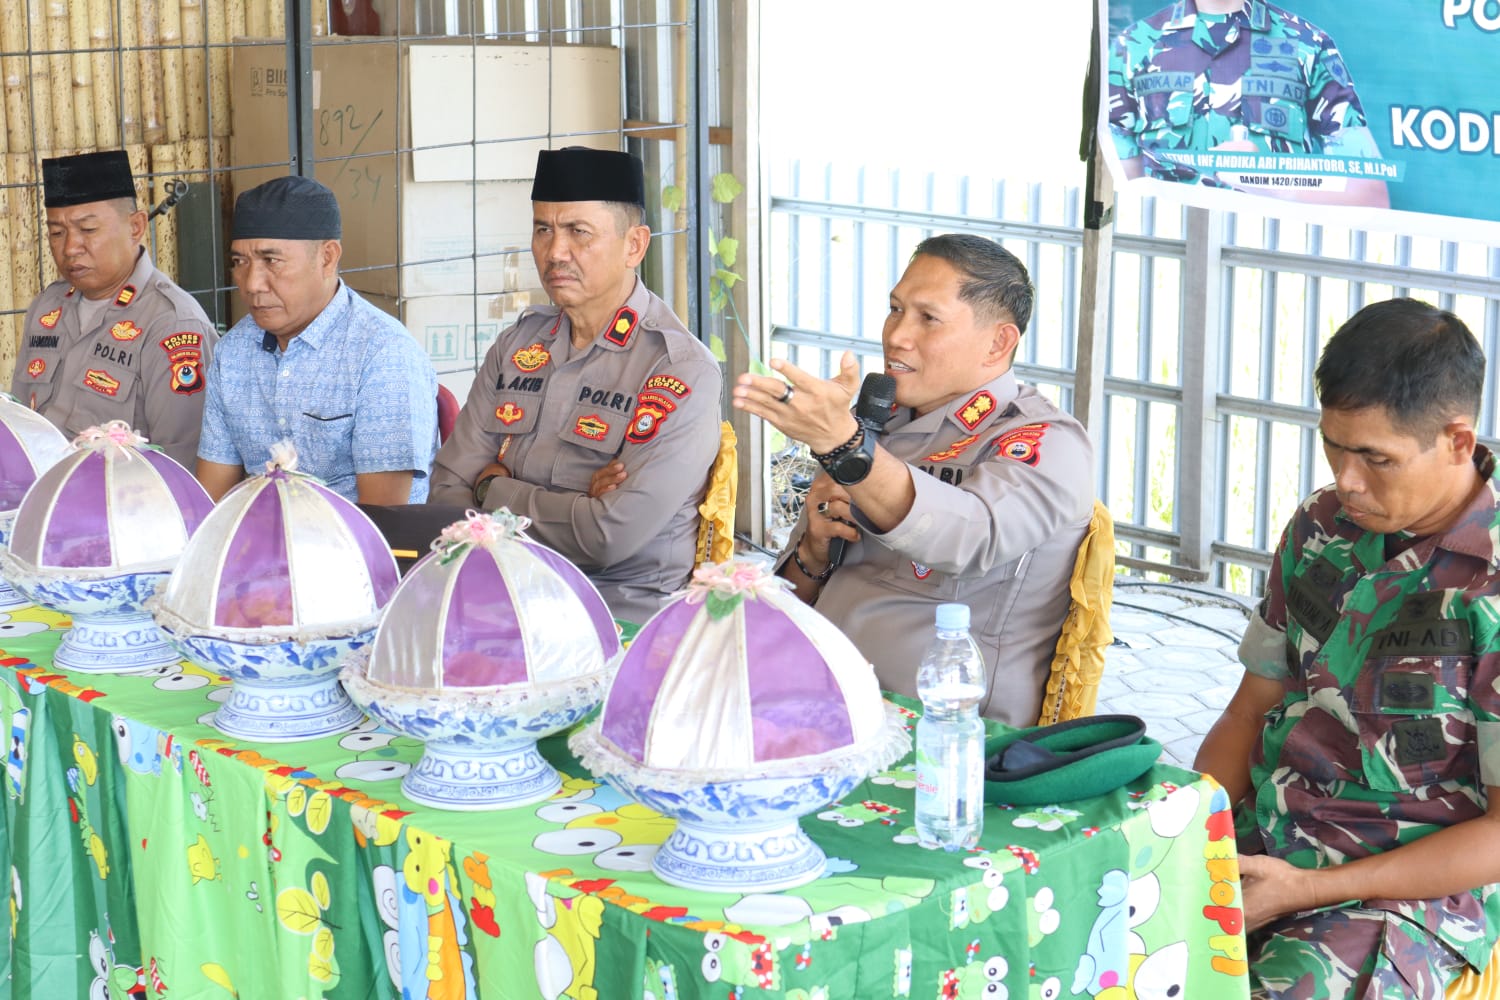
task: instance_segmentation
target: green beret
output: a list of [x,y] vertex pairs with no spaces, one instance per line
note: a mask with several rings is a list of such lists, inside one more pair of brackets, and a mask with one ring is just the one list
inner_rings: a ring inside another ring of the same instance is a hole
[[1127,715],[1106,715],[1081,718],[1047,726],[1013,730],[990,737],[986,742],[985,797],[987,802],[1014,805],[1048,804],[1094,797],[1113,791],[1145,773],[1161,757],[1161,743],[1147,736],[1145,724],[1138,717]]

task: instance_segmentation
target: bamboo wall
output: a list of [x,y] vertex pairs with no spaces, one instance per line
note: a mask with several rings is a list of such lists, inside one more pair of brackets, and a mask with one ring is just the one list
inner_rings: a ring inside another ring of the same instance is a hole
[[[142,208],[161,201],[168,180],[204,181],[214,172],[226,198],[230,148],[230,40],[239,37],[283,37],[286,30],[286,4],[280,0],[0,0],[0,75],[4,78],[3,126],[0,130],[0,246],[9,248],[8,262],[0,259],[0,385],[9,385],[25,310],[31,300],[57,273],[46,243],[40,184],[42,158],[123,147],[129,155]],[[170,211],[153,221],[152,246],[157,266],[175,279],[178,260],[177,218]],[[313,3],[313,35],[327,34],[327,3]]]

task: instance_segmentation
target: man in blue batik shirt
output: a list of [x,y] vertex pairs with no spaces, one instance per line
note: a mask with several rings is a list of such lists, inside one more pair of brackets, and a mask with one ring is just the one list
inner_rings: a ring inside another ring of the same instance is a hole
[[197,478],[216,501],[248,473],[262,472],[273,444],[287,438],[296,446],[299,470],[312,474],[349,500],[378,506],[423,502],[428,495],[428,475],[437,444],[435,372],[420,346],[396,320],[366,302],[338,279],[341,227],[338,203],[330,190],[308,177],[279,177],[241,195],[236,203],[230,245],[231,273],[249,313],[222,338],[207,373],[203,426],[198,447]]

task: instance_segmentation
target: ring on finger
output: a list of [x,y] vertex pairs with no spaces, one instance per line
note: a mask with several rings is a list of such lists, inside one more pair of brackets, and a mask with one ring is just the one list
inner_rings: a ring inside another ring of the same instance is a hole
[[826,500],[818,503],[817,508],[817,512],[821,515],[827,516],[829,513],[829,504]]
[[782,404],[789,404],[793,399],[795,392],[794,388],[789,382],[785,387],[784,391],[778,401]]

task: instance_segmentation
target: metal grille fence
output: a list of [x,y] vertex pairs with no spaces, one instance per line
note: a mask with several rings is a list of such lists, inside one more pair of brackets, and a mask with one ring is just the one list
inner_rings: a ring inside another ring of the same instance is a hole
[[[1500,357],[1500,249],[1471,244],[1183,208],[1127,195],[1116,204],[1103,419],[1099,432],[1099,492],[1116,518],[1119,564],[1254,594],[1262,588],[1270,550],[1299,499],[1330,478],[1321,456],[1311,374],[1322,346],[1344,319],[1368,302],[1409,294],[1453,311],[1469,325],[1492,360]],[[1081,192],[1077,187],[790,161],[770,170],[765,284],[771,352],[813,371],[831,374],[846,347],[878,362],[886,297],[918,240],[941,231],[966,231],[994,237],[1026,262],[1038,291],[1036,312],[1018,351],[1016,371],[1065,407],[1071,406],[1082,247]],[[1496,394],[1487,387],[1478,429],[1491,444],[1496,434]],[[1213,277],[1208,294],[1184,282],[1190,266]],[[1206,560],[1183,539],[1206,539]]]

